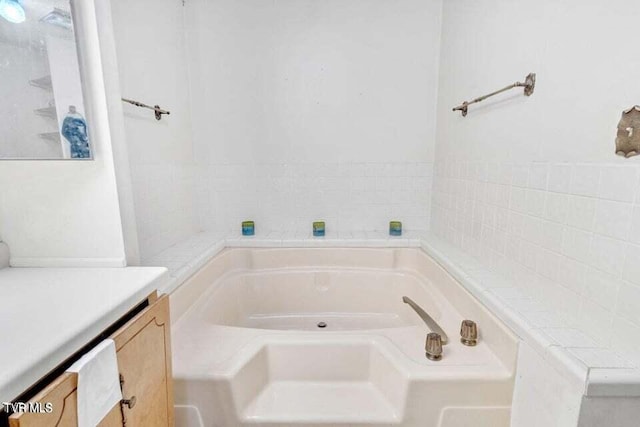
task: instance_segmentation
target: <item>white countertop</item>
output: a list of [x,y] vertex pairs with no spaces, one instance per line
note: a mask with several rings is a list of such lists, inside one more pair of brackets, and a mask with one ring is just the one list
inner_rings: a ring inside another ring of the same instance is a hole
[[10,268],[0,269],[0,324],[2,328],[2,338],[0,342],[0,402],[10,401],[18,396],[111,325],[156,289],[161,288],[166,277],[166,267],[127,267],[123,268]]

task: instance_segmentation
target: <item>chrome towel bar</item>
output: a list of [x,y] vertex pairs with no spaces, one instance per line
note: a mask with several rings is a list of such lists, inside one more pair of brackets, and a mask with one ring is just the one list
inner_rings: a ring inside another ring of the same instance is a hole
[[501,93],[517,87],[524,87],[524,94],[528,96],[532,95],[535,89],[536,75],[535,73],[531,73],[526,76],[525,82],[517,82],[501,89],[486,95],[476,98],[471,101],[466,101],[461,104],[453,109],[453,111],[461,111],[463,117],[467,115],[468,111],[468,106],[472,104],[480,102],[488,98]]
[[154,110],[156,120],[161,120],[163,114],[169,115],[170,113],[171,112],[163,109],[158,105],[153,106],[153,107],[143,103],[134,100],[123,98],[121,98],[123,102],[125,102],[131,104],[135,106]]

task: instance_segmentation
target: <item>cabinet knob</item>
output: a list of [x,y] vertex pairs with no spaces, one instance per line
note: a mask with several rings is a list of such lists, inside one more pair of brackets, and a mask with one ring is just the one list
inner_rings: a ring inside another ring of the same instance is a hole
[[135,406],[137,401],[136,396],[133,396],[129,399],[122,399],[121,402],[122,405],[126,405],[129,409],[131,409]]

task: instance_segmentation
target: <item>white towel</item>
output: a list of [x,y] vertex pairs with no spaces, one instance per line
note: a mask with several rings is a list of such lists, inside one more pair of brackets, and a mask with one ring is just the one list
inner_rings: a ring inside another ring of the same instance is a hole
[[95,427],[122,398],[120,386],[116,355],[115,344],[111,338],[103,341],[86,354],[69,368],[66,372],[74,372],[78,374],[77,403],[78,427]]

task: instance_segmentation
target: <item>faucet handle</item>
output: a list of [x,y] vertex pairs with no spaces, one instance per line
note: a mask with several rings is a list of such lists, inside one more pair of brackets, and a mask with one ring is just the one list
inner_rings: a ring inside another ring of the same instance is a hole
[[477,342],[478,335],[477,326],[475,322],[471,320],[463,320],[461,324],[460,334],[462,339],[460,339],[461,343],[467,346],[476,346]]
[[432,332],[432,333],[427,334],[425,346],[425,352],[426,356],[429,360],[438,361],[442,359],[442,342],[441,335],[437,333]]

